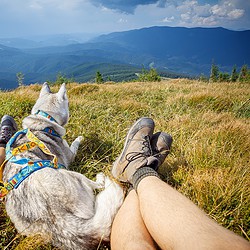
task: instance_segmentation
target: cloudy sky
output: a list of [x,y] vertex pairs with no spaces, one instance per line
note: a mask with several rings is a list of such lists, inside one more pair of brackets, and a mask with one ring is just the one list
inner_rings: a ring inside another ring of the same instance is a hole
[[72,33],[93,33],[97,34],[128,30],[138,28],[154,26],[171,26],[194,27],[217,27],[219,26],[235,30],[241,30],[250,29],[250,0],[193,0],[189,1],[183,0],[0,0],[0,37],[11,37],[37,35]]

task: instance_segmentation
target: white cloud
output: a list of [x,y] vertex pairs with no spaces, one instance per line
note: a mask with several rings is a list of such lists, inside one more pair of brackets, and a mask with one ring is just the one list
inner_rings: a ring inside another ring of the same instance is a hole
[[169,17],[165,17],[162,21],[164,23],[170,23],[174,21],[175,19],[175,17],[173,16]]
[[184,14],[181,14],[181,20],[187,21],[191,19],[190,12],[188,12]]
[[103,0],[104,3],[124,4],[128,9],[132,4],[134,13],[127,14],[112,10],[108,5],[92,5],[96,1],[100,4],[100,0],[0,0],[0,36],[8,35],[45,34],[84,32],[103,33],[160,25],[165,25],[191,27],[204,26],[208,27],[217,26],[238,29],[246,28],[250,29],[250,0],[215,0],[209,1],[193,0],[189,1],[185,0],[160,0],[158,1],[150,0],[144,1],[152,4],[139,4],[135,9],[135,4],[142,1],[130,1],[124,2],[120,0]]
[[245,9],[239,9],[235,8],[234,4],[230,3],[232,2],[225,1],[224,3],[223,1],[221,5],[219,5],[217,4],[211,7],[211,10],[212,14],[218,17],[220,17],[232,19],[237,19],[243,16],[245,11],[243,10]]
[[211,13],[216,16],[222,16],[222,17],[226,15],[227,11],[226,7],[225,9],[224,6],[220,6],[217,4],[211,7]]
[[[157,5],[150,5],[150,10],[149,5],[144,7],[143,9],[137,8],[135,14],[142,11],[145,13],[144,17],[152,19],[153,14],[149,13],[155,13],[155,19],[158,14],[158,24],[164,24],[173,26],[196,27],[198,26],[203,27],[210,27],[219,26],[229,28],[235,28],[241,25],[247,26],[250,28],[249,16],[250,14],[250,1],[240,0],[224,0],[202,1],[198,0],[186,1],[188,0],[183,1],[177,0],[176,1],[170,0],[160,0]],[[246,21],[248,15],[248,25]]]
[[129,21],[127,19],[121,18],[118,20],[118,23],[127,23]]
[[101,10],[101,11],[106,12],[112,12],[112,10],[107,8],[108,7],[103,6],[100,6]]
[[210,10],[211,6],[208,4],[204,4],[206,5],[196,5],[195,10],[196,15],[202,17],[207,17],[211,15],[211,11]]
[[245,11],[241,9],[236,9],[234,10],[233,10],[228,13],[228,17],[231,19],[237,19],[243,16]]
[[198,2],[196,1],[189,1],[187,0],[185,1],[180,5],[177,7],[177,10],[181,12],[182,13],[193,11],[194,9],[198,4]]
[[214,16],[221,17],[229,19],[237,19],[243,16],[245,12],[244,9],[240,9],[236,7],[237,3],[237,1],[233,2],[231,1],[225,0],[221,2],[219,6],[218,4],[213,6],[212,6],[211,10]]
[[39,10],[43,9],[43,8],[40,3],[37,2],[39,1],[33,1],[33,3],[32,1],[28,7],[35,10]]
[[243,0],[235,0],[231,1],[227,0],[221,0],[217,3],[212,4],[212,3],[201,4],[196,0],[190,1],[184,1],[177,6],[176,10],[177,10],[174,16],[176,21],[179,19],[178,25],[193,27],[198,26],[225,26],[225,24],[229,24],[236,21],[245,15],[245,10],[239,7],[243,5],[238,2]]

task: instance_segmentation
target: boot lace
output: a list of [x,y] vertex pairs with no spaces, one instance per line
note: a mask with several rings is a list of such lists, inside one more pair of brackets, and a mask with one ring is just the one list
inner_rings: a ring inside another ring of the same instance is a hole
[[127,165],[133,161],[139,158],[143,157],[145,160],[148,157],[153,155],[153,153],[150,142],[150,139],[149,135],[145,135],[144,137],[143,135],[143,140],[141,150],[137,152],[129,152],[125,157],[128,162],[128,164]]

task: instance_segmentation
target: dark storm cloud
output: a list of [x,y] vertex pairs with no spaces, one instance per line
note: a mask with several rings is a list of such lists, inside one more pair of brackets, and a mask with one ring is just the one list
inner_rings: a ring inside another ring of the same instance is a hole
[[158,0],[125,0],[127,1],[121,0],[91,0],[92,3],[97,6],[101,6],[105,7],[109,9],[117,10],[121,12],[130,13],[134,13],[135,8],[139,5],[144,5],[153,4],[158,2]]

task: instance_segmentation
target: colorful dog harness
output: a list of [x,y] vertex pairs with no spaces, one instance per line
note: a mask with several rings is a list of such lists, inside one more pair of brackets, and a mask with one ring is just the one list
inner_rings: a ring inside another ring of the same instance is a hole
[[[23,181],[33,173],[38,170],[48,167],[56,169],[61,168],[66,168],[62,164],[58,163],[58,159],[57,159],[56,155],[52,154],[45,144],[40,140],[28,129],[24,129],[15,133],[9,141],[6,146],[6,158],[0,168],[0,201],[13,189],[18,187],[22,181]],[[35,148],[36,147],[40,148],[44,153],[53,157],[52,161],[48,160],[32,160],[28,158],[22,158],[18,159],[16,156],[19,154]],[[4,183],[2,179],[3,170],[5,165],[8,161],[17,164],[24,166],[19,172],[12,177],[6,182]],[[20,135],[26,135],[29,141],[15,148],[11,152],[11,146],[16,140]],[[45,128],[43,131],[50,134],[54,136],[61,137],[55,131],[49,128]],[[48,118],[51,120],[55,121],[54,119]],[[42,113],[46,114],[45,112]],[[38,114],[41,115],[41,113]]]

